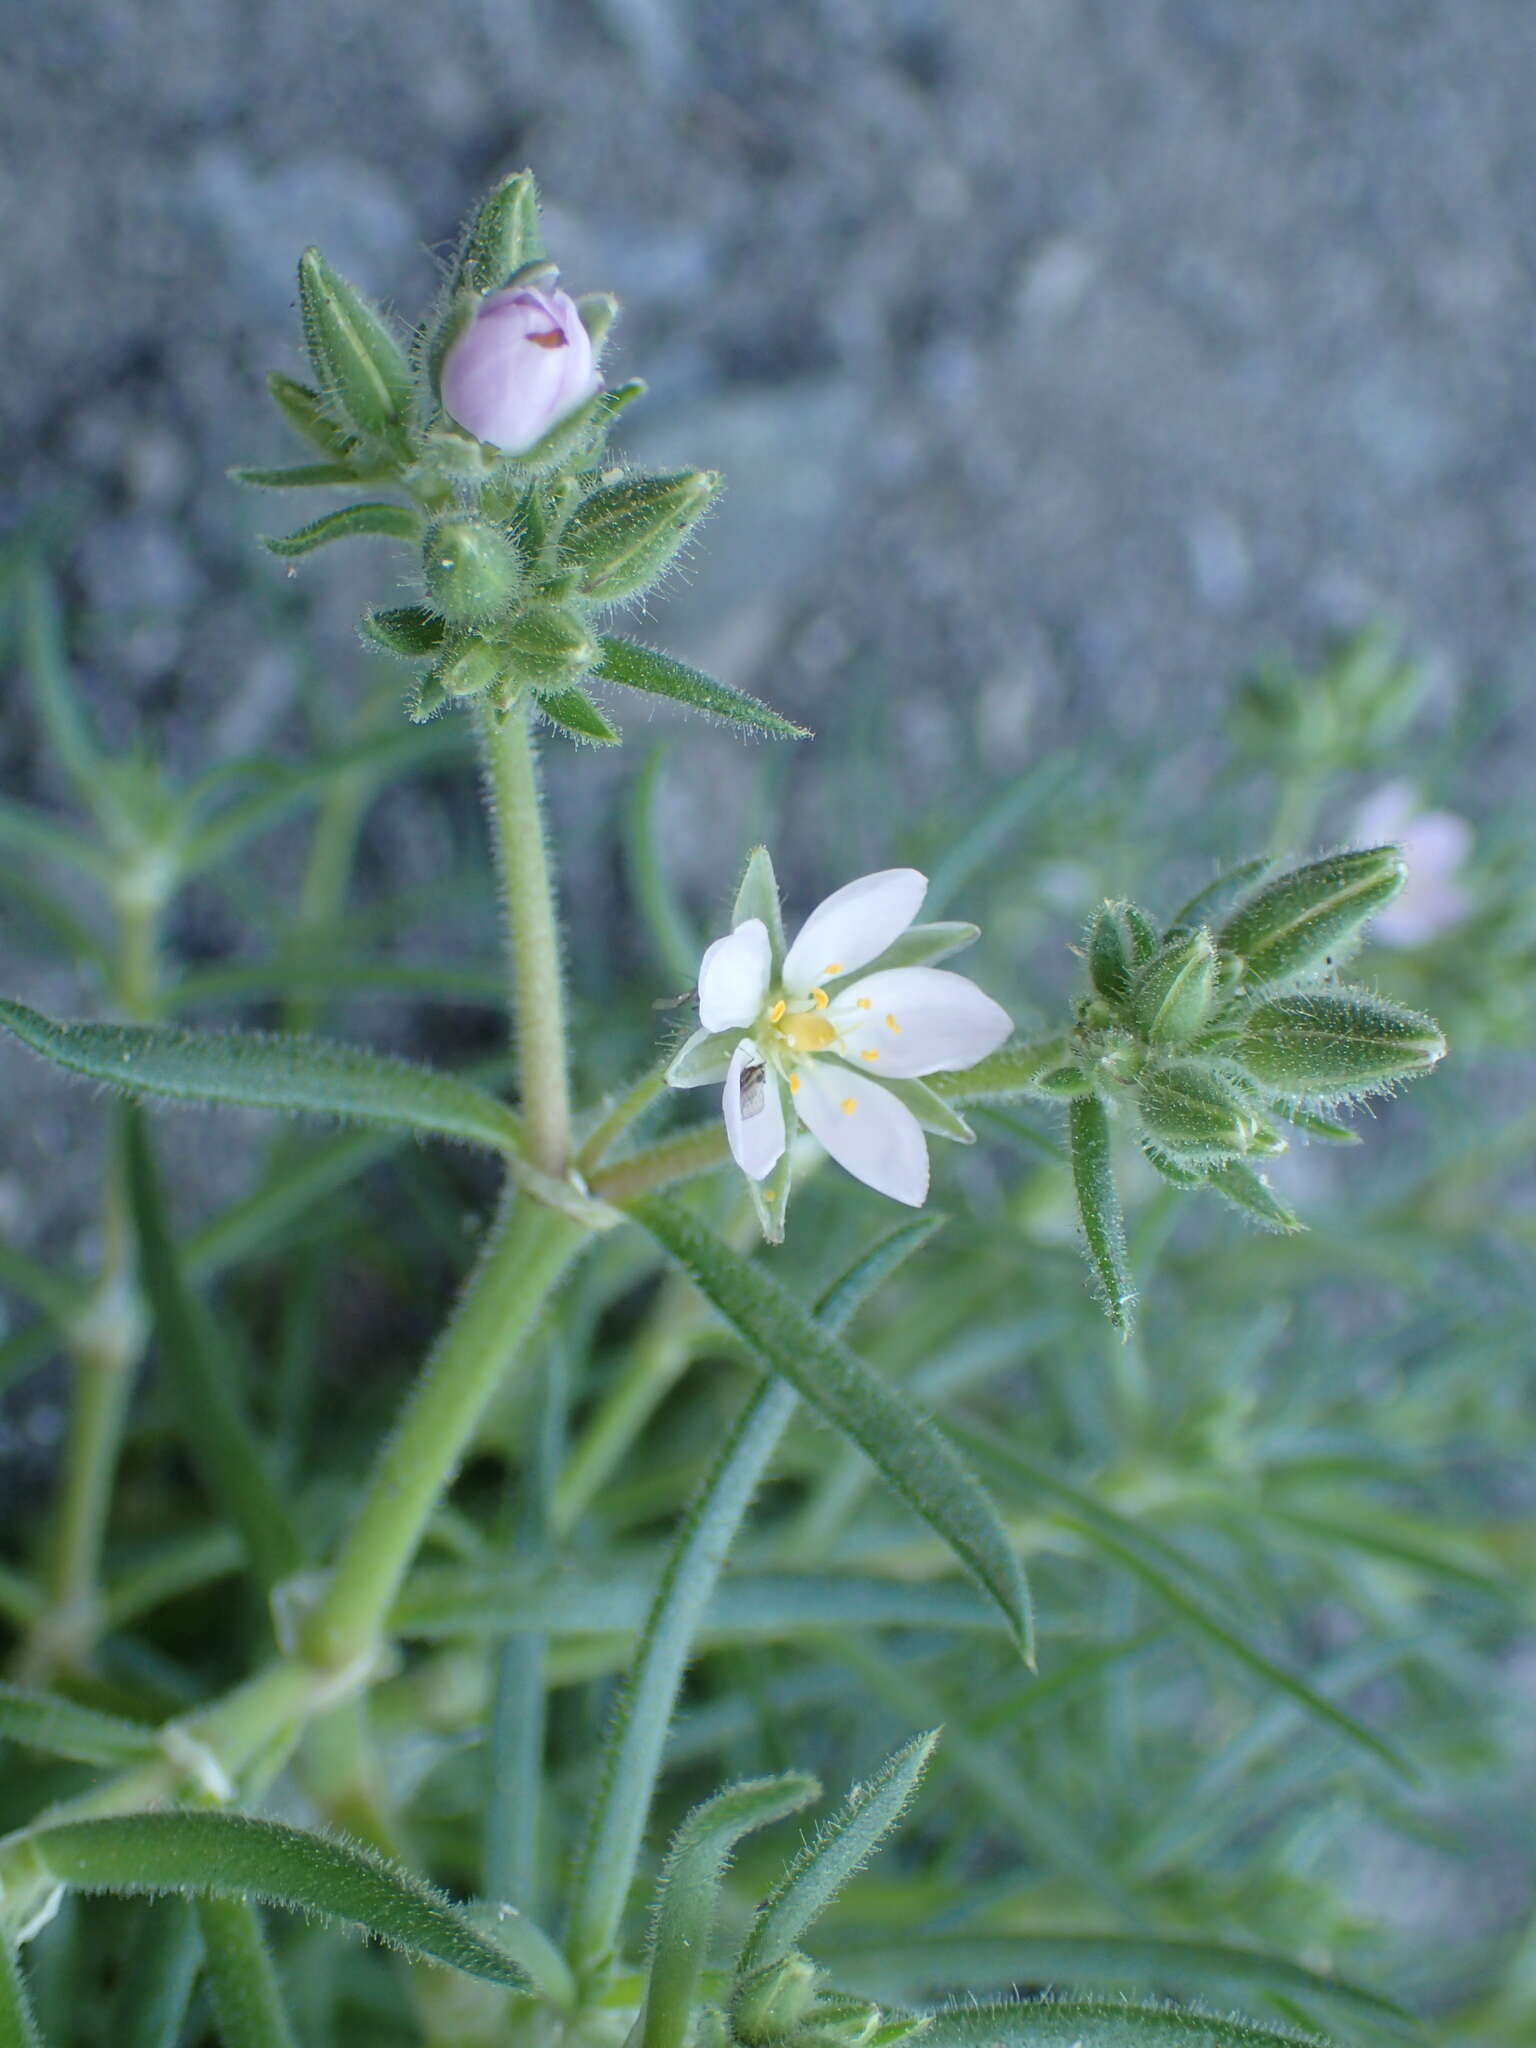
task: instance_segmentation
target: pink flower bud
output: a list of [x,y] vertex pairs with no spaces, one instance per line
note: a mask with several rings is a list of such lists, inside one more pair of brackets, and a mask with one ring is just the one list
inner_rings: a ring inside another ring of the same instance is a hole
[[471,322],[449,347],[440,372],[442,402],[449,415],[478,439],[513,455],[524,453],[601,388],[589,337],[568,294],[525,287],[499,291],[483,299]]

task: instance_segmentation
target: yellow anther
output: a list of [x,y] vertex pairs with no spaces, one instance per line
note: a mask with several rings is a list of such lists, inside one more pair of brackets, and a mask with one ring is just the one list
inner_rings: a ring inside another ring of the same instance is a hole
[[785,1014],[787,1007],[786,999],[780,998],[774,1005],[769,1013],[769,1022],[776,1025]]
[[879,1060],[880,1056],[878,1050],[868,1049],[861,1052],[860,1058],[868,1062],[875,1062]]
[[861,998],[857,1000],[856,1006],[859,1010],[868,1012],[872,1007],[872,1001],[868,998]]
[[856,1098],[850,1097],[844,1099],[841,1104],[842,1112],[846,1115],[853,1115],[857,1107]]
[[789,1078],[789,1087],[792,1094],[799,1094],[802,1085],[801,1078],[798,1073],[793,1073]]
[[838,974],[842,972],[842,963],[829,963],[824,968],[824,974],[830,977]]
[[885,1021],[888,1029],[894,1033],[899,1033],[900,1027],[894,1015],[895,1014],[887,1014]]
[[829,999],[825,991],[820,988],[816,988],[811,991],[812,999],[818,1010],[824,1010],[828,1005]]

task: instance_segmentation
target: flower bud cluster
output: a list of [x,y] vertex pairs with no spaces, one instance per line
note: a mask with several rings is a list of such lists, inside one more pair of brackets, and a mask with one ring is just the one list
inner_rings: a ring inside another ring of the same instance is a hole
[[287,558],[352,535],[408,540],[416,549],[420,601],[368,612],[362,627],[369,642],[420,667],[410,714],[422,720],[460,700],[487,699],[503,713],[525,692],[552,721],[583,740],[613,740],[618,736],[582,686],[588,676],[602,681],[609,642],[596,627],[595,613],[641,596],[665,575],[720,490],[718,475],[701,471],[642,473],[609,464],[604,447],[613,420],[645,388],[637,382],[605,388],[601,353],[617,307],[606,294],[574,299],[561,290],[540,238],[536,188],[527,173],[498,185],[470,222],[435,308],[409,338],[311,249],[299,264],[299,299],[313,385],[275,374],[268,385],[286,420],[321,460],[286,469],[236,471],[244,481],[271,489],[383,487],[405,501],[354,502],[268,545]]
[[1428,1071],[1445,1052],[1444,1038],[1431,1019],[1336,978],[1371,918],[1395,898],[1407,875],[1400,849],[1383,846],[1333,855],[1275,875],[1261,862],[1201,895],[1162,930],[1132,903],[1106,902],[1091,921],[1083,949],[1090,986],[1059,1060],[1036,1077],[1036,1091],[1073,1101],[1070,1132],[1084,1232],[1111,1315],[1123,1323],[1129,1299],[1117,1202],[1108,1166],[1110,1118],[1131,1123],[1147,1162],[1174,1186],[1215,1191],[1272,1229],[1293,1230],[1300,1224],[1253,1163],[1286,1150],[1285,1128],[1349,1142],[1353,1134],[1332,1120],[1335,1109]]

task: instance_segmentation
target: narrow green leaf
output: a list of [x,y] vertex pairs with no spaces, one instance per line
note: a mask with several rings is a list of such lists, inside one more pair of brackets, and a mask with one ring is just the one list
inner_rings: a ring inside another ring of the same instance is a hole
[[692,2023],[699,1982],[708,1957],[720,1888],[728,1858],[737,1841],[746,1834],[790,1815],[819,1796],[820,1786],[814,1778],[799,1772],[780,1777],[744,1782],[728,1788],[692,1810],[676,1833],[662,1875],[652,1942],[651,1964],[641,2018],[641,2048],[681,2048]]
[[1074,1191],[1089,1260],[1096,1279],[1102,1305],[1114,1327],[1127,1336],[1133,1320],[1135,1292],[1127,1264],[1124,1230],[1113,1172],[1111,1138],[1108,1113],[1097,1095],[1082,1095],[1071,1101],[1068,1110],[1068,1135]]
[[830,1335],[841,1335],[886,1279],[943,1229],[949,1219],[941,1214],[932,1213],[903,1221],[881,1235],[820,1297],[814,1311],[816,1320]]
[[64,642],[63,623],[55,587],[39,563],[27,559],[16,571],[20,592],[20,633],[22,658],[39,719],[56,759],[92,810],[101,809],[104,757],[73,682]]
[[577,740],[602,745],[620,743],[621,734],[581,689],[572,685],[564,688],[540,690],[537,696],[538,710],[549,720]]
[[241,1897],[200,1897],[194,1912],[202,1940],[216,2029],[222,2048],[300,2048],[286,2014],[278,1978],[256,1907]]
[[423,659],[435,656],[442,648],[446,635],[444,621],[422,605],[388,608],[365,612],[360,627],[366,639],[387,652],[409,659]]
[[612,635],[600,638],[601,657],[593,673],[596,680],[605,680],[677,702],[692,710],[782,737],[808,737],[808,730],[791,722],[754,698],[642,644]]
[[66,828],[32,806],[0,799],[0,848],[13,849],[78,870],[102,886],[110,886],[115,876],[115,866],[107,852],[76,829]]
[[318,518],[285,537],[261,536],[261,544],[272,554],[285,559],[303,556],[326,544],[349,537],[378,536],[413,542],[420,541],[422,529],[419,514],[400,506],[379,502],[352,506]]
[[295,1524],[269,1470],[267,1452],[231,1392],[227,1375],[215,1360],[216,1340],[205,1312],[188,1288],[168,1219],[151,1141],[142,1112],[131,1112],[127,1128],[127,1173],[130,1199],[139,1245],[140,1267],[161,1355],[173,1388],[183,1436],[212,1503],[225,1511],[238,1530],[253,1569],[267,1594],[304,1564],[304,1552]]
[[111,2040],[114,2048],[177,2048],[203,1954],[195,1911],[187,1900],[176,1898],[157,1901],[141,1910],[143,1917],[114,2001]]
[[0,2048],[46,2048],[38,2030],[18,1956],[8,1939],[0,1937]]
[[740,1257],[694,1216],[670,1199],[651,1197],[634,1203],[632,1211],[769,1370],[781,1373],[822,1416],[858,1446],[906,1502],[935,1529],[1001,1611],[1028,1662],[1033,1660],[1032,1625],[1028,1595],[1019,1561],[989,1499],[936,1426],[915,1411],[858,1357],[814,1322],[804,1308],[765,1272]]
[[330,418],[318,393],[283,373],[274,371],[267,375],[267,389],[294,432],[323,455],[334,458],[344,457],[355,445],[352,438]]
[[924,1084],[947,1102],[962,1104],[995,1100],[1004,1100],[1037,1093],[1040,1077],[1061,1065],[1067,1053],[1064,1039],[1053,1038],[1018,1046],[1010,1046],[962,1072],[932,1074]]
[[227,473],[232,480],[251,487],[273,489],[294,489],[328,487],[351,487],[370,478],[347,460],[275,468],[233,467]]
[[207,1033],[158,1027],[57,1023],[21,1005],[0,998],[0,1022],[43,1058],[133,1095],[235,1105],[298,1114],[328,1115],[415,1129],[504,1152],[516,1150],[521,1128],[512,1112],[494,1096],[457,1077],[360,1048],[316,1038],[248,1033]]
[[1242,1161],[1232,1161],[1214,1168],[1205,1177],[1206,1184],[1265,1227],[1283,1233],[1295,1233],[1304,1227],[1297,1216],[1277,1195],[1263,1175]]
[[934,2015],[921,2038],[927,2048],[1327,2048],[1319,2037],[1183,2008],[1163,2006],[1136,2007],[1108,2001],[1051,2000],[951,2007]]
[[738,1976],[774,1963],[800,1944],[801,1937],[875,1852],[882,1839],[898,1822],[915,1793],[940,1734],[933,1729],[897,1750],[868,1781],[854,1785],[842,1806],[802,1848],[759,1909],[740,1954]]
[[1233,904],[1237,898],[1266,878],[1275,865],[1273,857],[1266,855],[1249,861],[1215,878],[1180,907],[1169,920],[1170,928],[1210,923]]
[[659,963],[679,991],[694,986],[703,946],[671,882],[663,852],[663,839],[658,817],[658,798],[666,755],[661,748],[652,749],[635,781],[625,816],[625,847],[631,892],[652,940]]
[[435,1888],[369,1850],[265,1819],[229,1812],[177,1810],[41,1825],[29,1835],[45,1870],[59,1881],[85,1892],[180,1893],[226,1900],[253,1899],[348,1924],[410,1955],[435,1961],[509,1988],[524,1989],[524,1978],[505,1951],[475,1929]]
[[0,1737],[28,1748],[90,1764],[123,1765],[160,1755],[155,1729],[100,1712],[53,1693],[0,1684]]

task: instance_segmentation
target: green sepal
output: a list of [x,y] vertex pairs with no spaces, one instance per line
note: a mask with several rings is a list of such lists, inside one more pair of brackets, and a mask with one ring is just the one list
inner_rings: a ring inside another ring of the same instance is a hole
[[1234,1089],[1211,1070],[1187,1062],[1147,1070],[1136,1089],[1138,1106],[1145,1132],[1157,1147],[1174,1155],[1179,1162],[1228,1159],[1250,1150],[1258,1125]]
[[1071,1060],[1045,1069],[1032,1077],[1029,1085],[1036,1092],[1049,1097],[1072,1099],[1093,1094],[1093,1083],[1081,1065]]
[[1277,1111],[1286,1121],[1309,1136],[1330,1144],[1357,1146],[1363,1142],[1360,1133],[1352,1128],[1303,1109],[1292,1101],[1277,1106]]
[[1342,1101],[1383,1089],[1430,1070],[1446,1052],[1444,1036],[1431,1018],[1365,992],[1298,993],[1271,999],[1250,1011],[1233,1055],[1250,1076],[1281,1095]]
[[502,458],[512,475],[536,474],[563,467],[572,460],[586,457],[589,449],[595,450],[606,431],[611,409],[607,403],[610,394],[599,392],[577,406],[528,449]]
[[1263,1175],[1242,1161],[1230,1161],[1212,1170],[1204,1183],[1265,1227],[1281,1233],[1295,1233],[1305,1227],[1291,1209],[1280,1199]]
[[317,249],[306,250],[299,264],[299,296],[305,341],[320,389],[328,405],[362,435],[375,440],[397,439],[409,415],[413,385],[407,357],[384,320],[359,292],[330,268]]
[[432,398],[441,402],[441,375],[444,362],[453,345],[474,321],[481,302],[481,295],[472,289],[460,288],[449,292],[424,328],[418,347],[419,359],[424,369]]
[[605,292],[582,294],[575,301],[577,312],[590,341],[595,362],[600,360],[607,336],[619,312],[619,303],[613,295]]
[[428,723],[447,709],[454,701],[436,673],[432,672],[419,678],[407,694],[405,709],[409,722],[418,725]]
[[976,1135],[962,1115],[921,1080],[880,1076],[880,1085],[897,1098],[909,1109],[925,1132],[962,1144],[974,1144]]
[[1217,955],[1209,932],[1202,930],[1166,942],[1157,954],[1135,971],[1130,990],[1129,1009],[1136,1028],[1149,1043],[1160,1046],[1181,1044],[1197,1037],[1209,1014],[1216,983]]
[[443,621],[421,605],[385,609],[372,609],[365,613],[360,623],[360,629],[365,638],[380,649],[403,658],[418,660],[430,657],[440,652],[447,636]]
[[488,294],[503,289],[515,273],[531,262],[545,259],[545,249],[539,225],[537,187],[531,172],[523,171],[504,178],[481,203],[466,233],[458,271],[461,282],[478,294]]
[[767,929],[770,940],[773,978],[778,977],[786,950],[780,894],[770,853],[765,846],[759,845],[752,850],[735,897],[731,917],[732,929],[751,919],[760,919]]
[[1203,1187],[1207,1181],[1209,1169],[1189,1162],[1179,1160],[1144,1138],[1141,1144],[1142,1154],[1159,1176],[1178,1188],[1188,1191]]
[[418,540],[421,520],[417,514],[403,507],[380,502],[357,505],[326,515],[283,537],[261,536],[261,543],[269,552],[283,559],[300,557],[332,542],[346,538],[376,536],[409,541]]
[[295,433],[323,455],[337,459],[346,457],[355,447],[355,441],[326,411],[324,401],[319,393],[281,372],[273,371],[267,375],[267,387],[270,395]]
[[502,649],[475,636],[469,636],[452,647],[434,669],[432,676],[447,699],[472,700],[497,690],[508,676],[510,666]]
[[496,643],[507,671],[519,681],[540,688],[557,688],[573,682],[593,667],[600,650],[576,613],[558,605],[541,603],[529,605],[497,628]]
[[745,1032],[744,1026],[716,1033],[697,1030],[682,1044],[665,1070],[666,1085],[676,1088],[723,1084],[734,1052]]
[[1090,922],[1086,939],[1086,956],[1090,981],[1095,991],[1109,1003],[1119,1006],[1129,998],[1132,975],[1139,959],[1146,957],[1141,948],[1141,932],[1128,926],[1132,907],[1124,902],[1106,901]]
[[1169,929],[1193,927],[1203,923],[1208,924],[1222,912],[1230,910],[1239,898],[1250,892],[1271,873],[1275,865],[1273,857],[1266,855],[1248,861],[1214,879],[1182,905],[1170,920]]
[[794,1151],[798,1122],[791,1092],[786,1081],[775,1071],[770,1070],[766,1082],[777,1089],[784,1122],[786,1146],[771,1172],[761,1182],[749,1178],[747,1184],[764,1241],[772,1246],[783,1242],[787,1225],[787,1215],[793,1184]]
[[1105,1312],[1116,1329],[1128,1336],[1132,1324],[1135,1296],[1127,1264],[1123,1221],[1113,1171],[1111,1134],[1107,1109],[1097,1095],[1089,1094],[1071,1101],[1068,1112],[1068,1139],[1074,1192],[1090,1264]]
[[271,489],[288,489],[349,487],[370,479],[347,461],[333,461],[271,469],[236,466],[226,472],[232,481],[248,486]]
[[623,737],[585,693],[573,685],[561,689],[540,691],[536,697],[540,713],[579,742],[602,745],[617,745]]
[[1138,907],[1131,903],[1125,903],[1122,912],[1130,943],[1132,967],[1138,967],[1150,959],[1157,949],[1159,942],[1157,930]]
[[682,704],[694,711],[783,737],[808,738],[808,730],[791,722],[754,698],[649,647],[624,638],[604,635],[599,642],[598,677]]
[[797,2032],[812,2009],[822,1973],[808,1957],[793,1951],[759,1967],[742,1966],[748,1971],[738,1979],[731,2000],[731,2017],[736,2038],[753,2048],[765,2048]]
[[501,526],[465,513],[455,513],[435,522],[423,539],[423,574],[430,606],[450,624],[462,626],[484,625],[504,614],[519,599],[524,581],[524,566],[516,542]]
[[1333,855],[1284,874],[1265,884],[1227,918],[1218,935],[1223,949],[1244,958],[1249,984],[1285,980],[1314,973],[1353,947],[1368,920],[1396,896],[1406,879],[1406,866],[1400,848],[1390,846]]
[[666,571],[718,493],[721,479],[713,472],[681,471],[624,478],[593,491],[576,509],[563,530],[560,545],[562,559],[578,570],[581,593],[598,604],[615,603],[639,594]]
[[600,395],[597,401],[597,419],[605,431],[620,414],[636,401],[647,393],[649,387],[643,379],[632,378]]

